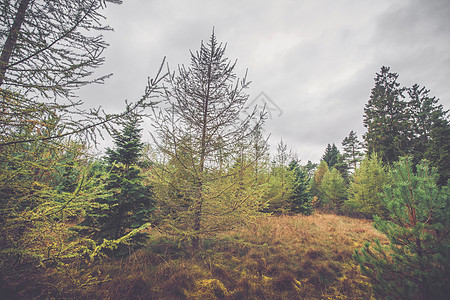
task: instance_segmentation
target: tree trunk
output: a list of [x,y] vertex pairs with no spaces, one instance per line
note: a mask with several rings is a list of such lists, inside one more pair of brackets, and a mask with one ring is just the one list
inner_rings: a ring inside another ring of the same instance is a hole
[[201,224],[201,220],[203,201],[203,175],[206,156],[207,136],[207,121],[209,109],[209,104],[211,81],[211,70],[212,60],[214,53],[215,48],[212,46],[211,53],[211,60],[208,66],[207,80],[208,80],[203,111],[202,122],[202,134],[201,141],[199,175],[197,189],[197,204],[195,208],[194,221],[194,236],[192,242],[192,246],[194,251],[199,249],[199,245]]
[[30,0],[21,0],[19,7],[12,26],[10,30],[2,51],[0,59],[0,88],[4,81],[6,74],[7,69],[13,50],[16,45],[19,33],[22,25],[25,19],[25,13],[29,5]]

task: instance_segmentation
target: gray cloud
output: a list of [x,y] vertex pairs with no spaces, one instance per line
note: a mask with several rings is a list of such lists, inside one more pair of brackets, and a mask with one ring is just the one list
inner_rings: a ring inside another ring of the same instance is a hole
[[116,7],[110,6],[106,12],[108,22],[116,31],[105,36],[111,45],[105,54],[107,61],[101,73],[114,72],[114,76],[105,85],[86,88],[80,93],[89,105],[102,104],[109,109],[118,110],[123,108],[123,99],[136,100],[143,91],[147,76],[153,76],[165,55],[172,68],[189,62],[189,50],[198,50],[201,40],[207,40],[214,25],[219,41],[228,42],[227,55],[231,60],[238,59],[237,74],[242,77],[247,67],[252,85],[249,91],[251,100],[263,90],[283,111],[283,115],[267,121],[266,131],[271,134],[272,150],[281,138],[304,160],[318,161],[328,143],[340,144],[343,138],[352,130],[356,130],[360,138],[363,133],[363,108],[369,97],[375,75],[382,65],[390,66],[393,72],[399,73],[399,81],[404,85],[423,84],[448,107],[450,95],[447,84],[450,77],[450,23],[448,19],[450,5],[447,0],[357,1],[343,0],[333,1],[255,0],[229,1],[133,0]]

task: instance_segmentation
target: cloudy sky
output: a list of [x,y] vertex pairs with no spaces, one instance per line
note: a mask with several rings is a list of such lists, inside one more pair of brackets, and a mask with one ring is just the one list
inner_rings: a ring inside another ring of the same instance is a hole
[[356,131],[361,140],[363,132],[363,109],[369,98],[376,74],[383,65],[391,67],[391,71],[399,74],[399,81],[404,87],[417,83],[428,88],[448,110],[450,104],[450,0],[305,0],[301,1],[287,0],[231,0],[227,1],[209,0],[125,0],[121,6],[111,5],[104,11],[109,25],[114,28],[114,32],[106,33],[105,38],[110,45],[105,54],[107,61],[99,73],[115,73],[106,84],[84,88],[81,92],[82,97],[89,106],[102,105],[110,112],[122,110],[124,100],[136,101],[143,92],[148,76],[154,76],[163,58],[174,68],[179,64],[189,64],[189,50],[197,51],[201,41],[208,40],[214,26],[218,40],[227,44],[227,57],[238,60],[237,75],[241,77],[248,68],[248,79],[252,81],[249,101],[259,105],[265,101],[271,113],[265,129],[274,150],[281,137],[304,163],[308,160],[319,161],[327,144],[335,142],[338,147],[351,130]]

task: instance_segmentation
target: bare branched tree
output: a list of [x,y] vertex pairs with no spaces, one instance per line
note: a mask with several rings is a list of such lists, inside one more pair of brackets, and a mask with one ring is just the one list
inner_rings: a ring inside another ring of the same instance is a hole
[[[102,23],[105,18],[100,11],[109,3],[121,4],[122,0],[22,0],[12,1],[6,0],[0,4],[1,15],[0,22],[0,41],[2,45],[0,59],[0,127],[0,147],[40,140],[52,140],[70,136],[75,136],[93,142],[103,129],[113,130],[115,123],[120,123],[127,114],[142,114],[145,108],[154,104],[159,90],[158,84],[163,77],[160,68],[155,78],[149,80],[142,98],[132,103],[127,103],[124,112],[115,114],[107,113],[101,108],[86,109],[82,107],[83,103],[75,98],[77,89],[91,83],[101,83],[112,74],[94,77],[94,71],[104,63],[103,52],[108,45],[104,40],[101,33],[112,29]],[[58,130],[36,135],[44,116],[57,115]],[[27,128],[28,135],[23,135],[23,128]]]
[[[154,138],[160,149],[166,156],[168,161],[176,162],[177,167],[183,169],[186,177],[185,183],[191,186],[190,196],[193,200],[188,203],[190,215],[184,217],[183,224],[188,223],[188,229],[194,250],[198,248],[200,238],[205,232],[218,229],[206,225],[205,219],[209,219],[209,224],[219,225],[217,217],[229,215],[250,202],[248,194],[240,198],[224,199],[226,192],[236,187],[237,176],[223,171],[224,162],[231,164],[240,161],[240,151],[236,151],[236,145],[246,145],[250,148],[252,144],[248,140],[255,136],[254,131],[261,126],[265,114],[255,109],[245,114],[247,100],[249,96],[245,91],[250,83],[246,81],[246,76],[242,79],[237,79],[234,71],[236,62],[231,62],[224,56],[226,45],[218,44],[214,31],[207,45],[202,42],[199,52],[191,53],[191,63],[189,67],[179,66],[177,74],[173,73],[167,77],[164,101],[165,108],[155,112],[155,125],[158,135]],[[222,176],[235,177],[236,181],[229,181],[228,185],[218,179]],[[223,209],[218,212],[218,206]],[[241,165],[240,170],[246,167]],[[170,172],[168,167],[165,172]]]
[[38,0],[19,0],[17,1],[2,1],[1,7],[0,32],[0,41],[2,45],[0,60],[0,88],[7,90],[18,92],[29,97],[30,93],[47,97],[54,96],[73,96],[72,90],[92,82],[102,82],[108,75],[97,78],[91,78],[95,69],[104,63],[103,51],[108,46],[99,32],[112,29],[102,24],[104,18],[100,11],[106,2],[121,3],[117,0],[102,1],[96,0],[54,0],[50,1]]

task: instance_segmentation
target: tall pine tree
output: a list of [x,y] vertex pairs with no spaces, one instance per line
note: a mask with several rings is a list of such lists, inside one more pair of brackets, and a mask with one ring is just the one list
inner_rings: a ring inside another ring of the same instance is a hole
[[364,155],[362,151],[363,147],[362,143],[358,139],[357,135],[352,129],[348,136],[343,139],[342,143],[343,151],[342,158],[344,162],[348,165],[348,169],[353,173],[356,170]]
[[439,175],[438,184],[441,186],[445,186],[448,182],[450,178],[450,123],[446,119],[441,119],[434,123],[432,131],[430,135],[430,139],[429,144],[424,156],[430,161],[431,165],[437,169]]
[[431,166],[438,168],[439,178],[438,182],[440,186],[445,185],[450,177],[450,125],[448,119],[448,110],[444,110],[443,106],[438,103],[438,99],[429,95],[430,91],[416,84],[406,90],[409,97],[407,111],[410,118],[410,153],[412,156],[414,166],[424,158],[429,159]]
[[398,75],[390,72],[388,67],[382,67],[381,72],[375,79],[375,85],[368,103],[365,108],[364,124],[367,128],[367,132],[364,136],[368,149],[369,154],[376,152],[380,155],[384,162],[391,164],[401,156],[410,155],[414,166],[424,158],[429,160],[432,166],[438,168],[439,178],[438,185],[445,185],[450,175],[450,127],[448,117],[448,110],[444,110],[443,106],[438,103],[438,99],[429,95],[429,90],[416,84],[409,88],[402,88],[397,81]]
[[367,145],[367,149],[369,154],[376,152],[381,156],[383,162],[392,163],[397,160],[399,156],[404,155],[405,151],[408,147],[408,137],[409,123],[405,115],[405,108],[406,104],[403,100],[403,89],[397,81],[398,74],[390,72],[390,68],[383,66],[375,79],[375,86],[372,90],[370,98],[364,109],[364,126],[368,129],[363,138]]

